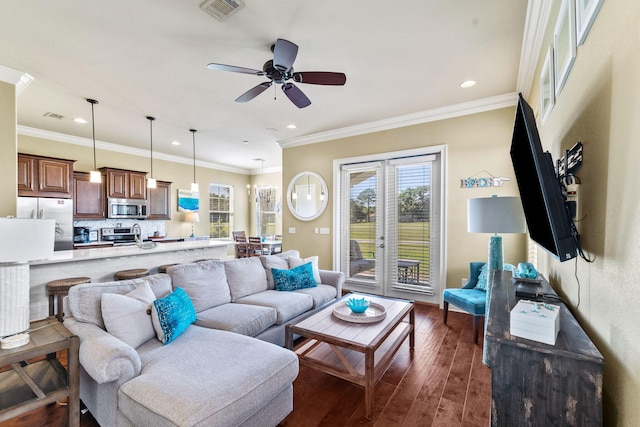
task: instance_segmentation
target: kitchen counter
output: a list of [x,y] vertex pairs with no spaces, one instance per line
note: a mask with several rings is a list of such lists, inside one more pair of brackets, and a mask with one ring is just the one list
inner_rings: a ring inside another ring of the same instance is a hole
[[174,242],[167,242],[159,244],[150,249],[143,249],[133,245],[115,246],[111,243],[99,248],[79,249],[64,251],[56,251],[52,257],[47,259],[33,261],[29,263],[31,266],[47,264],[55,264],[96,259],[142,255],[147,255],[153,253],[160,253],[180,251],[191,249],[206,248],[225,248],[230,245],[234,245],[232,241],[209,240],[194,240],[196,241]]
[[146,268],[153,274],[157,273],[157,268],[163,264],[188,263],[202,259],[217,259],[224,260],[233,256],[233,240],[213,240],[206,238],[189,238],[188,241],[158,243],[153,248],[145,249],[134,246],[111,246],[95,248],[77,248],[73,250],[61,251],[56,251],[51,258],[30,262],[30,320],[39,320],[48,317],[48,297],[46,291],[46,285],[49,281],[66,278],[83,276],[90,277],[92,282],[105,282],[113,280],[113,274],[117,271],[136,268]]

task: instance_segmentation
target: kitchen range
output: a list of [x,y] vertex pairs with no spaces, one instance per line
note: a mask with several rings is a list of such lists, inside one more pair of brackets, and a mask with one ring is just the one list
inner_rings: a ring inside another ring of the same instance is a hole
[[113,246],[133,245],[142,241],[141,230],[140,225],[135,224],[130,227],[116,227],[102,228],[100,233],[101,235],[101,240],[105,242],[113,242]]

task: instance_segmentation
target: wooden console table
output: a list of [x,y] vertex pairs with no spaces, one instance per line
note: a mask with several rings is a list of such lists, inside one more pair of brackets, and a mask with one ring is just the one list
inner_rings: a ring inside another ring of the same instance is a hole
[[[70,332],[54,317],[30,323],[30,343],[14,349],[0,349],[0,400],[0,422],[2,422],[62,399],[67,398],[68,408],[68,427],[79,427],[80,416],[79,385],[79,363],[78,359],[79,339]],[[57,358],[56,352],[67,350],[67,371]]]
[[[560,306],[560,331],[554,346],[510,335],[510,312],[517,302],[511,272],[505,271],[496,273],[490,296],[485,343],[491,369],[492,392],[491,405],[491,426],[538,426],[562,425],[575,426],[602,426],[602,388],[604,359],[566,306],[560,302],[552,302]],[[541,285],[544,293],[556,294],[544,279]]]

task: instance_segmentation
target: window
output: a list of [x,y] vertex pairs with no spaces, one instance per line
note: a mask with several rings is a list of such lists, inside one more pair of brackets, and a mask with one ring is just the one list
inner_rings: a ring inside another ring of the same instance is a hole
[[257,228],[261,236],[276,234],[276,217],[278,206],[276,197],[277,189],[276,187],[259,187],[256,189],[257,193],[256,199],[257,207]]
[[209,234],[210,238],[231,238],[231,232],[232,227],[231,220],[233,212],[232,211],[232,187],[228,185],[210,184],[209,187]]

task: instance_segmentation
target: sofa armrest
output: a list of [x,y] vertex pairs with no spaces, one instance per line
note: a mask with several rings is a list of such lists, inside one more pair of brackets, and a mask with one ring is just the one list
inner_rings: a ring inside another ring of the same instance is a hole
[[330,270],[319,270],[320,278],[322,284],[333,286],[337,289],[337,298],[340,298],[342,295],[342,287],[345,280],[345,276],[343,272]]
[[80,338],[79,358],[80,364],[91,377],[99,384],[115,381],[122,383],[140,374],[141,370],[141,360],[135,349],[94,324],[78,321],[74,318],[66,318],[63,325],[71,332]]

